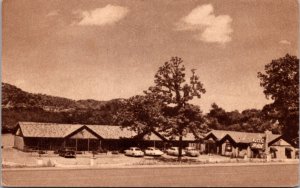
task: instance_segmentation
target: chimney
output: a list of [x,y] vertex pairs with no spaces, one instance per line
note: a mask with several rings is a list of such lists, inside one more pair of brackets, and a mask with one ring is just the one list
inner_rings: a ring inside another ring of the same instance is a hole
[[270,137],[270,135],[273,133],[271,131],[267,130],[265,130],[265,153],[268,154],[269,153],[269,149],[268,151],[269,148],[268,145]]

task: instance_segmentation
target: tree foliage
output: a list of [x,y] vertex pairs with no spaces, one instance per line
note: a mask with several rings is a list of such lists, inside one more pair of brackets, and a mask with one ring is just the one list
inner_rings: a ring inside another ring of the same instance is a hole
[[177,57],[172,57],[170,61],[165,62],[163,66],[159,67],[159,69],[155,75],[155,81],[154,79],[155,86],[150,87],[148,93],[154,93],[167,104],[175,104],[177,108],[183,107],[187,102],[191,100],[195,97],[200,98],[206,91],[203,86],[198,77],[195,73],[195,69],[192,69],[192,75],[190,78],[190,84],[186,83],[185,76],[186,78],[185,69],[182,59]]
[[261,110],[255,109],[247,109],[241,112],[237,111],[237,110],[229,112],[226,111],[222,108],[217,105],[218,104],[213,103],[211,107],[211,110],[207,113],[205,117],[206,117],[208,126],[210,129],[223,130],[239,131],[248,132],[263,132],[267,129],[271,130],[274,133],[279,133],[279,129],[278,126],[271,121],[265,117]]
[[279,123],[282,127],[282,131],[285,136],[290,139],[294,138],[298,136],[299,116],[299,60],[296,56],[292,56],[288,54],[286,56],[278,59],[272,60],[270,64],[265,65],[265,73],[258,72],[258,77],[260,80],[260,84],[264,89],[264,93],[268,99],[272,99],[274,101],[270,104],[264,106],[263,110],[267,117],[274,120],[278,120]]
[[158,130],[162,124],[166,121],[162,113],[162,103],[153,95],[148,95],[144,96],[140,95],[134,96],[123,102],[120,109],[114,117],[114,122],[124,127],[128,128],[137,132],[141,132],[151,130]]
[[144,92],[148,95],[153,95],[166,106],[162,109],[167,121],[165,123],[161,124],[162,130],[170,135],[179,137],[179,154],[178,159],[181,160],[182,146],[182,138],[187,131],[195,132],[199,132],[199,130],[203,129],[203,118],[202,113],[199,107],[187,103],[195,97],[200,98],[202,94],[206,92],[203,86],[198,77],[195,73],[195,69],[191,70],[192,74],[188,84],[185,79],[186,78],[185,69],[182,58],[176,57],[172,57],[169,61],[164,63],[164,65],[160,67],[155,75],[154,81],[155,85],[149,88],[149,90]]

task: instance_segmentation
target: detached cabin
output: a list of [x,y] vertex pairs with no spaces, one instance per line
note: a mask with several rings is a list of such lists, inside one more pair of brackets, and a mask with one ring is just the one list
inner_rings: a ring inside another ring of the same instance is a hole
[[63,147],[71,147],[78,151],[89,151],[96,150],[100,148],[110,150],[123,150],[132,146],[139,146],[144,143],[148,143],[149,147],[153,143],[160,144],[166,140],[156,132],[150,132],[138,134],[135,132],[119,126],[101,125],[64,124],[50,123],[24,122],[19,122],[17,125],[17,129],[14,140],[14,147],[20,150],[36,149],[43,150],[56,150]]
[[271,153],[271,154],[273,158],[288,159],[292,159],[300,157],[298,156],[297,155],[298,149],[294,148],[291,144],[284,140],[282,137],[279,137],[271,141],[268,145],[268,152]]

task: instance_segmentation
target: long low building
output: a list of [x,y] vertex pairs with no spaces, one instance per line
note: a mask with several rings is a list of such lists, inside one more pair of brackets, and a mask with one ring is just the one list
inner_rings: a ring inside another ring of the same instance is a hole
[[[17,125],[17,129],[14,140],[14,147],[20,150],[24,150],[24,151],[32,149],[43,150],[56,150],[65,147],[71,147],[78,151],[92,151],[101,149],[112,150],[123,150],[132,146],[138,146],[143,148],[153,146],[163,149],[170,146],[175,146],[177,145],[176,141],[167,139],[157,132],[155,131],[151,131],[139,133],[119,126],[105,125],[94,125],[72,124],[43,123],[31,122],[19,122]],[[191,133],[188,133],[184,138],[184,147],[188,146],[191,142],[195,143],[195,139],[191,139]]]

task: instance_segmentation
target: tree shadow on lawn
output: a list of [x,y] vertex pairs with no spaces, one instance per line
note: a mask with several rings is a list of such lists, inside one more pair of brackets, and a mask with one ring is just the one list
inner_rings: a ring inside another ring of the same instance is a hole
[[158,157],[148,158],[143,160],[135,164],[140,165],[161,165],[165,164],[170,165],[189,164],[203,164],[206,162],[195,160],[197,159],[187,159],[185,158],[180,160],[179,162],[177,158],[167,158],[160,156],[162,157]]

